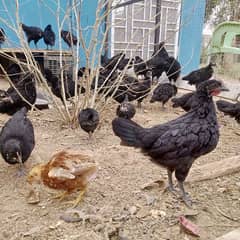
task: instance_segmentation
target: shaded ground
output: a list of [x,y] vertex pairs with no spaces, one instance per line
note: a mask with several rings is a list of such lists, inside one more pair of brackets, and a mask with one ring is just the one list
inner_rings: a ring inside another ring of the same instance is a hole
[[[178,216],[182,214],[190,214],[193,222],[201,228],[201,239],[212,240],[226,232],[240,226],[240,173],[194,184],[186,184],[186,188],[197,203],[194,206],[193,210],[189,210],[182,202],[168,192],[164,192],[162,187],[157,187],[147,190],[142,190],[142,185],[160,179],[166,181],[166,171],[151,162],[137,150],[125,147],[119,145],[119,139],[113,135],[111,128],[111,121],[114,117],[116,104],[114,102],[102,115],[101,125],[95,135],[96,143],[89,142],[87,136],[82,130],[65,128],[60,121],[57,113],[52,109],[45,111],[41,114],[34,112],[30,117],[34,125],[36,136],[36,146],[33,154],[27,163],[28,170],[37,163],[47,161],[54,152],[64,149],[71,149],[87,153],[93,157],[99,164],[99,170],[97,178],[91,183],[83,200],[77,208],[91,217],[84,222],[68,223],[60,220],[60,216],[66,212],[71,206],[65,201],[52,200],[53,193],[45,187],[40,187],[40,202],[34,205],[28,204],[26,198],[31,188],[26,182],[25,178],[15,178],[16,167],[7,165],[4,161],[0,160],[0,186],[1,190],[0,199],[0,239],[17,240],[23,239],[54,240],[59,239],[64,240],[81,239],[90,240],[101,239],[146,240],[150,239],[159,240],[168,239],[173,240],[192,239],[196,238],[179,231]],[[221,137],[217,149],[213,152],[197,160],[192,168],[207,162],[234,156],[239,154],[240,131],[239,126],[231,119],[218,115],[221,126]],[[162,111],[158,103],[151,105],[145,100],[144,111],[138,111],[135,117],[136,121],[145,126],[151,126],[175,118],[184,112],[173,109],[168,105],[167,110]],[[0,115],[0,126],[9,118],[5,115]],[[68,198],[72,199],[77,196],[73,195]]]

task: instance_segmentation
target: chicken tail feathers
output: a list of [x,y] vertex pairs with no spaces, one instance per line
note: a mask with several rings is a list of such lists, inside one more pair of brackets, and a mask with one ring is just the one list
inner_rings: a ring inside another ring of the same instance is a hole
[[115,118],[112,122],[112,128],[115,135],[119,137],[122,141],[122,144],[128,146],[137,147],[141,147],[142,145],[142,144],[139,132],[143,129],[141,126],[134,122],[130,120],[122,118]]
[[182,77],[182,80],[187,81],[189,81],[188,76],[187,74],[186,76]]
[[235,104],[222,100],[218,100],[216,103],[218,110],[224,113],[233,117],[234,117],[235,114],[237,114],[237,110],[236,112],[237,108],[236,109]]

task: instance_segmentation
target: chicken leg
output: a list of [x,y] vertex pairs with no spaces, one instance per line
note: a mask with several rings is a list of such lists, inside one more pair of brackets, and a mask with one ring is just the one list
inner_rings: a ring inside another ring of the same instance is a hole
[[182,198],[184,202],[188,207],[192,207],[192,201],[188,193],[187,194],[184,188],[183,182],[179,181],[178,180],[178,184],[181,192]]
[[137,104],[137,108],[141,109],[142,107],[141,102],[138,101]]
[[73,203],[73,208],[75,208],[82,200],[82,198],[86,191],[86,188],[82,188],[84,189],[80,190],[80,192],[77,198],[73,201],[68,201],[68,203]]
[[24,164],[22,160],[21,153],[20,155],[17,151],[17,157],[19,164],[19,169],[17,173],[17,177],[21,177],[25,175],[26,175],[26,170]]
[[168,185],[167,189],[172,193],[175,195],[178,195],[178,193],[176,189],[175,189],[173,185],[172,174],[173,172],[172,171],[168,169],[167,171],[168,175]]
[[93,132],[90,131],[88,134],[89,136],[89,141],[92,141],[93,139]]

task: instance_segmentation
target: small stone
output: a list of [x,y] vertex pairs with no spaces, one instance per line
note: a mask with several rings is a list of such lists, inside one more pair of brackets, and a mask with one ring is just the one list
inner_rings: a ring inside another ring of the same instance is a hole
[[49,211],[44,209],[45,210],[41,211],[39,215],[42,216],[40,217],[47,216],[49,213]]
[[59,227],[63,222],[64,221],[58,221],[55,225],[51,225],[50,224],[49,229],[53,230]]
[[147,205],[153,205],[154,201],[155,203],[156,197],[152,196],[146,194],[145,196],[147,203]]
[[103,230],[104,229],[104,225],[102,224],[97,224],[94,229],[95,231],[99,232]]
[[143,190],[150,190],[156,188],[163,188],[165,186],[165,182],[162,180],[156,180],[156,181],[149,183],[145,184],[140,188]]
[[36,226],[32,228],[28,231],[24,233],[23,232],[23,236],[30,236],[38,232],[40,232],[42,228],[40,226]]
[[137,208],[136,206],[131,206],[129,209],[129,211],[131,215],[135,215],[136,214],[138,209]]
[[218,188],[217,192],[221,193],[225,193],[229,190],[227,188],[221,187],[222,188]]
[[11,238],[10,237],[10,233],[6,231],[3,231],[2,234],[3,237],[7,239]]
[[154,218],[158,218],[159,216],[164,217],[166,217],[166,212],[160,210],[156,210],[152,209],[150,212],[151,214]]
[[183,215],[186,217],[196,216],[200,213],[198,211],[191,209],[187,209],[183,212],[182,216]]
[[144,208],[143,208],[139,210],[136,216],[139,218],[144,218],[150,215],[150,213],[148,209]]
[[129,238],[127,236],[126,232],[123,230],[119,230],[119,234],[118,239],[121,240],[129,240]]
[[32,190],[28,193],[27,199],[27,203],[30,204],[36,204],[40,202],[40,196],[39,192],[34,192],[36,191]]
[[127,212],[122,213],[124,214],[119,214],[113,217],[112,220],[116,222],[123,221],[125,221],[129,219],[129,213]]
[[240,182],[236,182],[236,186],[240,187]]
[[111,240],[112,237],[118,237],[119,233],[119,228],[117,227],[115,227],[111,225],[112,226],[108,226],[107,230],[108,236]]

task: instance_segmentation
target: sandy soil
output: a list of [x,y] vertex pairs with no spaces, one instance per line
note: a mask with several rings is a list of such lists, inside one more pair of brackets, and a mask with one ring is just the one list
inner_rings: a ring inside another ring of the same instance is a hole
[[[66,201],[61,202],[52,199],[54,192],[47,188],[42,186],[38,188],[40,192],[40,202],[36,204],[29,204],[27,196],[31,188],[26,182],[25,177],[19,178],[15,177],[17,167],[8,165],[1,159],[0,164],[0,185],[1,189],[0,200],[0,239],[17,240],[25,239],[52,240],[71,240],[78,239],[93,240],[98,239],[143,240],[153,239],[158,240],[167,239],[171,240],[196,239],[180,230],[178,218],[181,214],[189,215],[191,220],[201,228],[201,240],[212,240],[226,232],[240,226],[240,173],[198,183],[186,184],[186,188],[196,202],[190,211],[176,196],[164,191],[163,185],[146,190],[141,189],[144,185],[156,180],[167,180],[166,170],[154,164],[137,150],[121,146],[118,138],[113,135],[111,128],[111,121],[114,117],[116,104],[114,103],[102,114],[101,124],[95,135],[96,143],[90,142],[85,132],[79,129],[70,129],[63,125],[58,115],[53,108],[40,113],[34,112],[30,117],[34,125],[36,137],[36,145],[33,153],[26,165],[28,171],[37,163],[47,161],[53,153],[63,149],[70,149],[89,154],[98,163],[99,167],[97,178],[89,184],[88,190],[83,200],[76,209],[84,219],[74,223],[67,223],[59,218],[63,215],[69,214],[72,206]],[[198,165],[239,154],[240,131],[238,126],[233,120],[219,114],[219,121],[221,125],[221,137],[217,149],[213,152],[198,159],[194,164],[193,168]],[[142,110],[138,111],[135,117],[136,121],[145,126],[150,126],[176,118],[184,112],[173,109],[168,105],[166,110],[162,111],[158,103],[150,105],[146,99]],[[3,126],[9,116],[0,114],[0,125]],[[66,200],[73,200],[77,195],[73,194]]]

